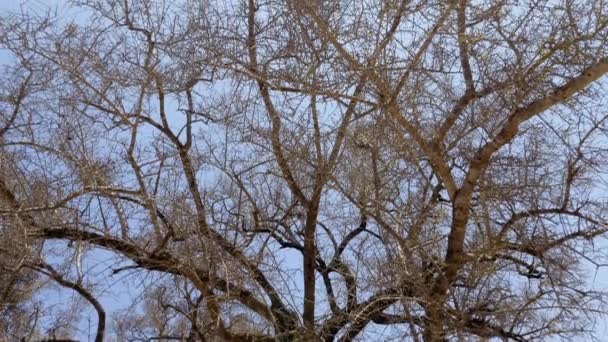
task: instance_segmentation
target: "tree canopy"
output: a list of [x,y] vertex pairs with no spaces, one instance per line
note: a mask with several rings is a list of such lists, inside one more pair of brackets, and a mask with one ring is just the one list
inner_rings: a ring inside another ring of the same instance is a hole
[[[0,245],[0,340],[72,339],[82,335],[78,312],[90,308],[95,311],[94,341],[355,341],[374,340],[449,341],[500,340],[525,341],[592,336],[605,309],[606,292],[593,281],[607,261],[605,236],[608,231],[608,119],[605,75],[608,71],[608,4],[602,0],[361,0],[230,0],[226,1],[80,0],[69,3],[75,15],[66,18],[57,13],[7,13],[0,16]],[[114,310],[103,305],[109,291],[120,292],[126,281],[139,291],[129,297],[128,309]],[[57,287],[76,296],[60,310],[41,292]]]

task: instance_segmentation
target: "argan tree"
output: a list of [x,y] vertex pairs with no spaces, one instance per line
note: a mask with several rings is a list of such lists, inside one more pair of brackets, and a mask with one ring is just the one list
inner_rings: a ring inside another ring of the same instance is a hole
[[[604,76],[608,71],[608,3],[601,0],[382,0],[229,0],[225,1],[75,0],[69,15],[4,14],[0,21],[2,64],[0,88],[0,200],[3,306],[29,303],[48,286],[64,289],[97,314],[95,340],[293,341],[409,340],[413,341],[536,340],[593,336],[605,307],[606,293],[597,283],[607,259],[605,238],[608,231],[608,117]],[[75,338],[81,322],[66,319],[61,312],[45,320],[69,323],[51,331],[41,323],[26,326],[46,339]],[[101,305],[109,287],[119,293],[124,283],[140,284],[129,311],[114,310]],[[29,338],[15,329],[0,332],[8,340]],[[100,254],[114,256],[111,266],[99,264]]]

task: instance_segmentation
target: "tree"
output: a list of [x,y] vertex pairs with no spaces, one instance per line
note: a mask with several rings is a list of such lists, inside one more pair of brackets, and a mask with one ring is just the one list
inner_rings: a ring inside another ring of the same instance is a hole
[[[0,22],[0,46],[12,57],[3,65],[0,115],[0,208],[3,242],[30,252],[12,264],[79,294],[99,315],[96,338],[258,341],[345,341],[394,337],[416,341],[496,339],[520,341],[592,334],[607,296],[588,279],[606,263],[603,240],[608,230],[605,172],[608,147],[603,75],[608,72],[608,6],[601,0],[367,1],[240,1],[75,0],[78,18],[73,20],[48,15],[8,14]],[[110,324],[100,300],[102,285],[123,274],[150,276],[155,281],[141,286],[145,301],[132,304],[142,310],[123,313]],[[100,250],[111,251],[118,259],[108,279],[94,277],[82,264]]]

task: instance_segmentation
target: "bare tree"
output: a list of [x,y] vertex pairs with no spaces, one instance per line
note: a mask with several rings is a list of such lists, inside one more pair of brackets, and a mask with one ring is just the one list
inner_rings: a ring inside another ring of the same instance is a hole
[[[229,1],[83,0],[72,3],[79,16],[73,20],[50,15],[10,14],[0,20],[0,47],[11,57],[3,64],[0,92],[0,215],[2,267],[12,273],[2,277],[3,303],[27,303],[37,290],[54,283],[80,296],[97,314],[96,340],[283,341],[335,341],[405,339],[414,341],[489,340],[525,341],[593,335],[597,319],[604,313],[605,292],[595,286],[592,275],[607,264],[604,238],[608,230],[607,174],[608,128],[603,75],[608,72],[608,4],[600,0],[301,1],[249,0]],[[99,298],[121,277],[140,286],[130,310],[110,313]],[[92,272],[101,249],[117,257],[109,270]],[[30,292],[17,285],[18,278],[32,285]],[[27,329],[45,333],[35,324]]]

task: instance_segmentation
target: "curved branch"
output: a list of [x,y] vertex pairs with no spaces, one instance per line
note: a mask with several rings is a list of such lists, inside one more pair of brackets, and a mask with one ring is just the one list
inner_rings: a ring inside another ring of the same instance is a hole
[[98,316],[97,329],[95,338],[95,342],[103,342],[105,332],[106,316],[105,311],[99,301],[87,290],[79,283],[72,282],[66,279],[51,266],[43,262],[40,262],[36,264],[26,263],[25,266],[44,274],[49,277],[62,286],[71,289],[75,291],[93,306]]

